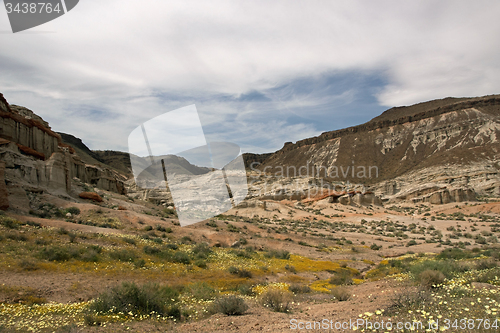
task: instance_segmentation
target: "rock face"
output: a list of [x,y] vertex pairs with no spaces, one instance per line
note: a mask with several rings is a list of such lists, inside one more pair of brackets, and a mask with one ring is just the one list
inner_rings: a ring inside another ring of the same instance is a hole
[[9,207],[8,195],[8,191],[6,185],[4,176],[5,168],[5,164],[4,162],[0,162],[0,210],[7,210]]
[[283,148],[264,160],[257,168],[273,174],[282,170],[302,170],[312,177],[321,177],[333,182],[337,181],[368,185],[377,196],[381,196],[386,201],[397,201],[408,200],[441,203],[468,200],[477,196],[496,196],[500,191],[500,95],[475,98],[447,99],[423,103],[409,107],[393,108],[365,124],[336,131],[324,133],[317,137],[286,144]]
[[30,110],[19,107],[11,108],[2,95],[0,99],[0,137],[16,143],[21,147],[27,147],[24,152],[28,153],[32,150],[38,153],[36,157],[43,159],[50,157],[54,152],[58,151],[58,147],[61,140],[60,136],[51,130],[41,118],[33,114]]
[[19,186],[30,191],[43,192],[42,191],[71,193],[77,183],[87,183],[102,189],[122,194],[126,193],[124,185],[125,177],[114,171],[104,167],[86,164],[75,154],[73,149],[61,142],[61,137],[50,129],[48,123],[28,109],[22,107],[9,105],[1,93],[0,95],[0,159],[5,166],[5,179],[14,186]]

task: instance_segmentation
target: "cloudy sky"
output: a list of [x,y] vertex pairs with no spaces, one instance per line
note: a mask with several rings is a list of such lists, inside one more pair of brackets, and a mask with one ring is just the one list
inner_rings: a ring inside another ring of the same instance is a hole
[[244,152],[265,152],[277,150],[287,141],[295,141],[329,131],[366,122],[391,106],[408,105],[437,98],[486,95],[500,93],[500,1],[248,1],[82,0],[71,12],[51,22],[13,35],[3,3],[0,9],[0,90],[10,103],[28,107],[48,121],[54,130],[69,133],[81,138],[92,149],[128,150],[128,135],[139,125],[166,112],[193,104],[197,107],[206,137],[212,141],[229,141],[239,144]]

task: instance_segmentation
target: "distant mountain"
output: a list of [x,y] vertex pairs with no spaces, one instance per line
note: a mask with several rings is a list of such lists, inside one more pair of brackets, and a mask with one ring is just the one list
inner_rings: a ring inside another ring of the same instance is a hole
[[78,138],[70,134],[60,132],[56,132],[61,136],[63,143],[67,144],[74,148],[77,153],[83,161],[89,164],[94,164],[105,163],[99,156],[99,155],[94,152],[87,147],[80,138]]

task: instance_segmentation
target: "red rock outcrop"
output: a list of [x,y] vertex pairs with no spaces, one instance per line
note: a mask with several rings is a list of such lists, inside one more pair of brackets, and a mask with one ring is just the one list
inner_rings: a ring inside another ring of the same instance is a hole
[[103,200],[101,196],[94,192],[83,192],[79,194],[79,196],[80,198],[92,200],[98,202],[102,202]]

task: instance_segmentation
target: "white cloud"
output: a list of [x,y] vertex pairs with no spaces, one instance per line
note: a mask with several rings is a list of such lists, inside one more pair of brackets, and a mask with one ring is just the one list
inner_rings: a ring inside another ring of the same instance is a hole
[[[377,96],[380,104],[388,106],[402,105],[449,96],[471,96],[498,93],[500,89],[500,44],[496,43],[500,30],[500,3],[493,1],[426,1],[412,2],[390,1],[313,1],[301,2],[279,1],[179,1],[85,0],[63,17],[24,33],[11,34],[6,14],[0,13],[0,72],[0,88],[9,101],[31,108],[48,120],[55,129],[80,136],[94,148],[125,148],[127,134],[141,122],[157,115],[201,100],[219,108],[206,117],[212,124],[228,118],[235,122],[224,127],[228,136],[230,126],[243,127],[270,139],[266,148],[280,147],[282,142],[319,133],[310,125],[290,124],[284,118],[284,110],[261,104],[264,108],[245,108],[217,99],[221,96],[237,96],[252,91],[265,91],[303,77],[311,77],[334,71],[380,71],[385,73],[388,83]],[[287,109],[348,101],[349,95],[331,98],[317,93],[284,101]],[[155,97],[158,92],[173,97],[169,99]],[[91,110],[111,112],[98,117]],[[320,121],[331,114],[313,114]],[[265,117],[270,120],[269,124],[261,125]]]

